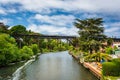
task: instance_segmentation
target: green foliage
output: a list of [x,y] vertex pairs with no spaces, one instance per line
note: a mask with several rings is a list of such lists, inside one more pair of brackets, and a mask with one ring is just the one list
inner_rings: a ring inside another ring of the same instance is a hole
[[32,55],[33,57],[33,51],[35,55],[36,54],[38,53],[38,46],[35,44],[31,45],[30,48],[26,46],[24,46],[21,50],[19,49],[18,48],[16,45],[15,39],[7,34],[0,34],[0,66],[10,65],[8,64],[11,63],[23,60],[27,60],[31,58]]
[[116,70],[117,67],[115,63],[111,62],[106,62],[102,64],[103,75],[106,76],[119,76],[119,73],[117,69]]
[[108,54],[113,54],[113,48],[111,47],[107,47],[106,49],[105,47],[105,52]]
[[18,49],[15,42],[15,39],[11,37],[7,34],[0,34],[0,65],[7,65],[9,63],[16,61],[18,59],[19,59],[17,55],[18,55]]
[[33,54],[34,54],[31,48],[30,48],[26,46],[25,46],[20,50],[20,54],[22,55],[22,60],[26,60],[30,59]]
[[62,51],[66,50],[66,48],[60,44],[58,44],[58,45],[54,47],[54,50],[58,51]]
[[117,59],[113,59],[112,62],[116,64],[117,73],[118,71],[119,73],[118,73],[120,77],[120,59],[120,58],[115,58]]
[[4,23],[0,23],[0,33],[8,33],[9,32],[8,28],[9,26],[8,25],[4,25]]
[[107,45],[110,46],[112,45],[113,41],[113,39],[112,38],[108,38],[107,41]]
[[103,76],[105,77],[101,80],[119,80],[120,79],[119,75],[118,77],[112,76]]
[[100,62],[103,58],[103,60],[108,61],[112,59],[108,54],[97,52],[99,53],[88,54],[90,55],[85,56],[85,60],[88,61],[93,61]]
[[70,51],[71,54],[77,57],[81,57],[80,56],[82,52],[77,48],[74,48],[71,46],[72,49]]
[[116,59],[113,59],[112,62],[107,62],[103,63],[103,69],[102,67],[103,73],[103,75],[106,76],[120,76],[120,58]]
[[[67,43],[60,41],[62,40],[48,39],[50,40],[46,39],[39,39],[41,40],[34,38],[24,37],[20,37],[24,40],[21,41],[20,39],[16,38],[16,41],[13,37],[18,34],[26,34],[35,35],[39,35],[41,34],[30,31],[27,31],[25,27],[22,25],[18,25],[14,26],[9,30],[8,31],[8,26],[5,25],[0,23],[0,66],[4,65],[8,65],[10,63],[17,62],[23,60],[27,60],[31,58],[31,56],[36,55],[39,51],[40,50],[42,52],[58,51],[68,50],[69,49],[69,45]],[[6,34],[2,34],[4,33],[8,33],[11,35]],[[21,48],[23,49],[18,49]],[[17,47],[19,46],[19,48]]]
[[119,50],[117,46],[115,46],[113,47],[114,51],[115,51]]
[[24,26],[20,25],[15,25],[17,26],[13,26],[10,30],[11,35],[13,35],[13,36],[17,34],[26,34],[26,28]]
[[42,40],[40,40],[40,44],[39,47],[41,52],[47,52],[60,51],[68,50],[70,46],[66,43],[63,42],[59,40],[51,39],[48,40],[46,39]]
[[46,49],[42,49],[42,52],[50,52],[50,50],[45,48]]
[[102,46],[102,42],[105,41],[106,36],[104,34],[104,27],[102,27],[103,23],[102,25],[103,21],[102,18],[89,18],[91,19],[87,19],[83,20],[77,19],[75,23],[73,24],[80,30],[78,32],[80,36],[79,43],[80,48],[81,50],[86,52],[93,53],[93,51],[94,51],[98,52],[100,47]]
[[32,50],[35,56],[39,51],[39,49],[37,44],[32,44],[30,47]]
[[120,58],[116,58],[111,61],[118,64],[120,64]]
[[75,48],[73,46],[69,46],[69,50],[71,51]]

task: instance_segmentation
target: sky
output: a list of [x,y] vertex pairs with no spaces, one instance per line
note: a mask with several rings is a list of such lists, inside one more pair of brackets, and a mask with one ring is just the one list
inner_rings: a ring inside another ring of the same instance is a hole
[[103,22],[104,21],[103,25],[105,29],[105,34],[110,37],[119,37],[120,39],[120,0],[0,0],[0,22],[2,22],[5,24],[10,26],[11,27],[19,24],[25,26],[27,30],[32,30],[32,31],[44,34],[51,35],[78,35],[78,30],[73,24],[78,17],[78,19],[95,18],[103,18]]

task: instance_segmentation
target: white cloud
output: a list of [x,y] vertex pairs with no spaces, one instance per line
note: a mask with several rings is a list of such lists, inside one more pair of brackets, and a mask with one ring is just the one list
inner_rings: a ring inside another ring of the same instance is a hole
[[109,31],[109,33],[117,31],[120,29],[119,27],[113,27],[106,29],[105,33],[106,31],[108,33]]
[[[119,6],[120,2],[119,0],[114,1],[112,0],[93,0],[95,1],[87,0],[73,0],[75,1],[71,0],[63,0],[65,1],[57,0],[34,0],[34,2],[31,0],[27,1],[29,0],[24,0],[23,3],[21,3],[25,9],[29,10],[33,10],[38,12],[39,10],[43,12],[44,12],[44,9],[49,9],[53,8],[60,9],[67,11],[78,11],[79,9],[80,13],[82,11],[92,12],[90,11],[95,12],[118,12],[120,8]],[[108,3],[110,4],[105,4]]]
[[80,16],[83,18],[98,18],[99,17],[100,19],[101,16],[96,14],[92,14],[86,13]]
[[0,19],[0,22],[4,23],[5,25],[10,23],[8,22],[11,22],[11,19]]
[[45,34],[49,34],[53,35],[57,34],[62,35],[79,35],[77,34],[77,30],[74,26],[73,28],[73,24],[75,17],[72,15],[56,15],[50,16],[46,15],[36,14],[36,15],[32,17],[29,19],[29,20],[31,24],[33,20],[36,20],[40,22],[42,24],[36,25],[35,24],[35,23],[32,24],[28,26],[28,31],[30,28],[30,30],[41,33]]
[[0,0],[0,3],[6,4],[13,3],[18,3],[22,5],[23,11],[24,9],[26,10],[40,12],[45,12],[50,10],[51,9],[58,9],[68,11],[78,11],[82,12],[80,11],[95,12],[117,12],[119,11],[120,13],[120,8],[119,3],[120,5],[120,0],[114,0],[116,1],[110,0],[93,0],[95,1],[87,0],[73,0],[75,1],[71,0],[33,0],[35,1],[31,0],[22,0],[24,1],[18,0]]
[[0,14],[6,15],[8,13],[16,13],[18,11],[16,9],[12,8],[7,9],[0,7]]
[[32,18],[35,19],[42,23],[48,23],[52,25],[64,26],[68,25],[72,25],[73,22],[75,18],[73,15],[56,15],[52,16],[44,15],[37,14]]
[[107,23],[105,26],[105,32],[108,36],[112,37],[113,36],[120,37],[120,22],[116,22],[114,23]]
[[114,32],[115,32],[120,30],[120,22],[114,22],[116,23],[111,22],[113,23],[107,23],[105,26],[106,29],[105,32],[111,32],[109,33]]
[[44,34],[55,35],[78,35],[77,32],[79,30],[74,27],[69,28],[65,27],[58,27],[51,25],[38,25],[33,24],[29,25],[27,29],[30,30]]
[[[86,18],[97,17],[101,16],[102,14],[105,19],[106,13],[107,13],[108,18],[107,19],[112,22],[112,18],[114,18],[118,20],[120,17],[119,12],[120,14],[120,0],[86,0],[33,0],[22,0],[24,1],[18,0],[0,0],[0,5],[3,4],[7,5],[5,6],[10,6],[7,4],[12,4],[16,3],[21,5],[17,11],[14,7],[12,9],[8,10],[3,9],[1,6],[0,7],[0,14],[15,13],[21,11],[30,11],[34,13],[34,12],[41,13],[39,14],[35,14],[37,15],[33,16],[31,20],[33,19],[34,20],[40,21],[42,23],[49,23],[50,25],[45,24],[39,25],[35,25],[35,23],[30,23],[33,25],[29,25],[28,29],[32,29],[34,31],[46,33],[45,32],[52,34],[53,33],[60,34],[58,33],[65,34],[71,33],[75,34],[76,29],[73,28],[72,22],[73,22],[75,18],[74,14],[75,14],[76,12],[78,17],[78,13],[83,13],[84,15],[79,14],[79,15],[81,19],[81,16]],[[117,23],[113,23],[105,24],[106,28],[105,33],[109,35],[115,35],[119,33],[120,33],[120,22],[115,22]],[[59,15],[63,13],[57,13],[58,15],[51,14],[53,15],[51,16],[47,15],[40,15],[43,14],[49,13],[51,15],[50,13],[55,12],[53,11],[60,10],[61,12],[63,11],[67,12],[71,12],[71,15]],[[3,21],[6,23],[8,22],[7,19],[5,20],[0,20]],[[98,15],[99,13],[104,13],[99,15]],[[108,14],[109,14],[111,15],[108,16]],[[70,26],[69,28],[67,27]],[[72,32],[72,28],[74,31],[73,30]],[[28,15],[27,13],[26,15]]]
[[5,10],[2,8],[0,8],[0,14],[6,14]]
[[15,9],[9,9],[5,11],[8,13],[16,13],[18,11]]

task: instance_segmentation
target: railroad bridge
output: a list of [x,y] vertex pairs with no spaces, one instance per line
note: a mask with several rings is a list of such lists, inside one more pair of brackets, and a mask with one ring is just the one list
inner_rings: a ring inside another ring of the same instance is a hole
[[[76,36],[67,36],[53,35],[44,35],[34,34],[30,35],[26,34],[18,34],[13,36],[17,41],[18,39],[19,44],[18,42],[19,46],[21,43],[20,41],[23,41],[20,39],[27,38],[33,38],[38,40],[38,46],[39,44],[39,40],[42,39],[48,39],[49,42],[49,39],[56,39],[61,40],[62,39],[66,40],[68,44],[75,46],[77,46],[77,42],[76,44],[73,44],[73,39],[76,39],[77,41],[78,37]],[[113,40],[113,44],[120,44],[120,38],[110,38]]]
[[15,37],[19,37],[17,38],[22,37],[34,38],[45,39],[74,39],[78,37],[74,36],[65,36],[53,35],[31,35],[23,34],[19,34],[14,36]]
[[[62,39],[66,40],[69,45],[71,45],[75,46],[76,45],[72,43],[74,42],[71,40],[76,39],[78,38],[75,36],[67,36],[53,35],[40,35],[36,34],[38,35],[33,34],[35,35],[22,34],[18,34],[13,36],[18,42],[19,40],[19,46],[21,44],[20,41],[22,41],[23,38],[33,38],[38,40],[38,41],[41,39],[47,39],[50,40],[48,39],[53,39],[64,40]],[[39,41],[38,43],[39,46]]]

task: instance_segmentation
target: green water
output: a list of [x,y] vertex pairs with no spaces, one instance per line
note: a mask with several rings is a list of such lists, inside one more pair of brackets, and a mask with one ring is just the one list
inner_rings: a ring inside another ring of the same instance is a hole
[[12,75],[18,68],[24,64],[25,63],[22,62],[15,64],[5,67],[1,67],[0,70],[0,80],[11,80],[12,79]]
[[[12,80],[98,80],[94,75],[89,72],[89,71],[79,64],[77,64],[79,63],[70,56],[72,55],[69,55],[67,51],[63,51],[65,52],[60,52],[45,54],[40,55],[37,60],[33,61],[31,64],[27,65],[21,69],[18,69],[14,74],[16,75],[14,75]],[[9,74],[9,71],[8,72]]]

